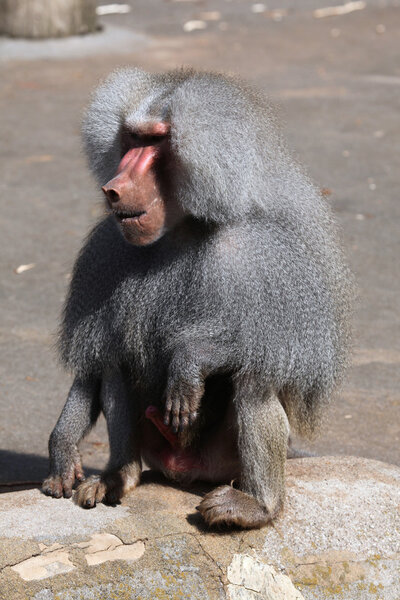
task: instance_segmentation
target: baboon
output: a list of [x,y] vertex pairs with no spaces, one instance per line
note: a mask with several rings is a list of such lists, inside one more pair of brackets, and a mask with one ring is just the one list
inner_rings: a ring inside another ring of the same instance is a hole
[[[83,122],[83,136],[89,163],[105,195],[108,212],[91,233],[77,260],[65,306],[59,341],[62,361],[75,377],[65,405],[49,440],[50,474],[42,486],[46,495],[71,497],[75,480],[80,481],[74,499],[85,508],[102,501],[113,503],[139,484],[143,462],[174,480],[185,482],[201,479],[221,484],[203,497],[198,509],[208,525],[258,528],[276,517],[284,502],[285,463],[290,429],[306,435],[315,431],[323,407],[342,378],[348,352],[352,280],[340,249],[331,211],[315,186],[286,149],[269,102],[262,94],[234,77],[184,70],[152,75],[135,68],[115,71],[95,92]],[[110,458],[106,471],[85,481],[77,445],[94,424],[101,410],[106,418],[110,444]]]

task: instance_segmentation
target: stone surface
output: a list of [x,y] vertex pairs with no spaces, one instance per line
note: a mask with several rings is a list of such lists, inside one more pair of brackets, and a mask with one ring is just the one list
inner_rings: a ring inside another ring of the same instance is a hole
[[350,457],[325,457],[290,460],[287,467],[287,499],[284,512],[274,524],[259,531],[206,532],[195,509],[199,499],[209,488],[199,485],[182,491],[149,472],[145,473],[142,485],[115,507],[100,505],[89,511],[76,507],[71,500],[53,500],[34,490],[2,494],[0,500],[0,600],[98,600],[116,598],[120,600],[146,599],[235,600],[398,600],[400,596],[400,468],[380,462]]
[[[266,12],[252,13],[252,2],[213,0],[212,9],[221,12],[221,21],[209,22],[206,30],[186,33],[181,28],[187,21],[199,18],[209,2],[167,2],[163,0],[126,0],[132,7],[131,14],[103,17],[104,31],[96,35],[42,42],[0,39],[1,92],[1,173],[2,211],[1,215],[0,432],[0,491],[42,479],[48,471],[47,441],[65,400],[70,380],[57,365],[53,348],[58,319],[74,259],[87,232],[100,215],[100,192],[90,177],[82,155],[79,129],[80,117],[92,87],[112,69],[125,64],[159,71],[187,64],[204,69],[235,71],[266,91],[280,105],[286,133],[294,150],[323,189],[342,229],[346,251],[359,284],[360,298],[355,311],[356,356],[346,385],[333,405],[322,434],[313,448],[319,453],[354,454],[400,464],[400,365],[398,246],[400,224],[398,195],[399,85],[398,43],[400,16],[397,0],[367,0],[365,9],[342,17],[313,19],[314,8],[335,4],[332,0],[281,0],[282,15],[280,20],[268,4]],[[76,510],[70,501],[51,501],[35,491],[3,496],[0,553],[0,599],[67,600],[98,598],[224,598],[228,568],[237,554],[290,576],[296,589],[306,598],[329,598],[398,600],[398,495],[394,469],[383,464],[327,460],[307,463],[307,477],[298,461],[288,466],[288,501],[284,515],[274,527],[256,533],[200,534],[195,521],[185,521],[198,502],[198,495],[151,484],[142,487],[118,508],[99,507],[94,511]],[[12,567],[56,547],[68,549],[73,571],[30,582],[24,581]],[[143,542],[146,552],[135,561],[108,561],[89,567],[86,548],[98,533],[116,536],[127,546]],[[103,421],[82,444],[85,466],[98,469],[107,462],[106,432]],[[245,577],[235,593],[259,595]],[[34,263],[34,268],[17,275],[18,266]],[[349,489],[343,473],[351,474]],[[380,477],[388,473],[388,488]]]

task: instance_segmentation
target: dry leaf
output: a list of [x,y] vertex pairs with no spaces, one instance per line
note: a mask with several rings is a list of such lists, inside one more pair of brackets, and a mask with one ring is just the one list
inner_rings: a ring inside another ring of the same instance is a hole
[[199,18],[200,20],[209,21],[216,21],[220,20],[222,14],[218,11],[207,11],[199,14]]
[[55,158],[51,155],[33,155],[24,159],[24,162],[28,164],[37,163],[43,163],[52,161]]
[[313,15],[316,18],[322,18],[331,16],[335,16],[347,14],[355,11],[364,9],[366,6],[366,2],[362,0],[348,2],[341,5],[326,7],[314,10]]
[[14,271],[17,274],[22,274],[22,273],[31,269],[35,267],[35,263],[32,263],[28,264],[23,264],[18,266]]
[[105,15],[116,14],[125,14],[131,12],[131,7],[127,4],[119,4],[113,3],[115,4],[101,5],[96,7],[96,14],[101,16]]
[[283,17],[287,16],[288,12],[286,9],[275,9],[271,11],[270,11],[269,15],[271,19],[277,22],[282,21]]
[[261,3],[257,3],[252,5],[251,10],[253,13],[257,14],[265,12],[267,8],[265,4]]
[[197,30],[202,30],[207,28],[207,24],[205,21],[197,20],[193,20],[186,22],[183,26],[183,30],[186,32],[191,32]]

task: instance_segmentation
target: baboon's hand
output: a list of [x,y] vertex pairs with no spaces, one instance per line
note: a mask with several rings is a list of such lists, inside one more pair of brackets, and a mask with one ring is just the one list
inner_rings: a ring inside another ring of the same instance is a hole
[[47,495],[57,498],[65,497],[69,499],[72,495],[72,489],[76,480],[81,482],[85,479],[79,454],[77,449],[72,461],[68,465],[63,468],[53,468],[51,473],[44,481],[42,485],[42,491]]
[[197,418],[201,400],[204,392],[204,387],[200,382],[195,384],[187,382],[182,379],[170,380],[167,387],[164,420],[164,425],[171,426],[171,430],[175,433],[184,431],[195,422]]

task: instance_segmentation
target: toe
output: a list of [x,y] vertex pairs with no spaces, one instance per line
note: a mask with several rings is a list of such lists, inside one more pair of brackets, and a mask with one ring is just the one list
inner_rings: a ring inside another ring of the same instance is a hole
[[62,481],[60,477],[49,477],[43,482],[42,489],[45,495],[51,496],[57,498],[62,498],[63,492]]

